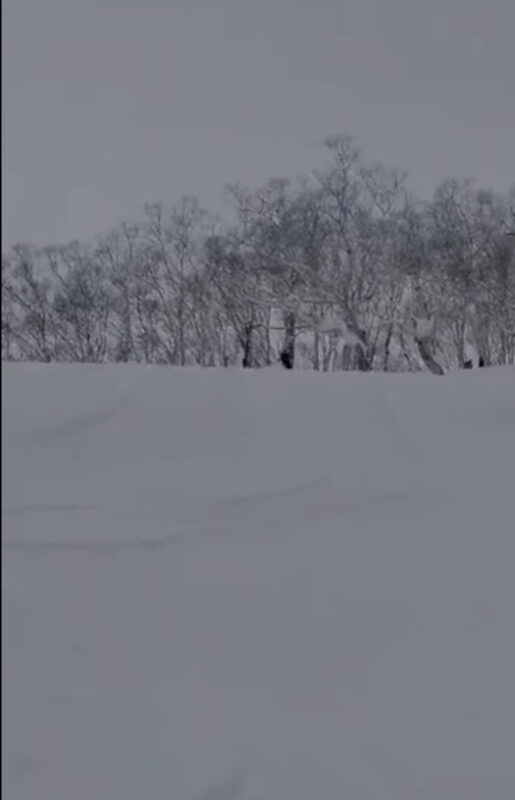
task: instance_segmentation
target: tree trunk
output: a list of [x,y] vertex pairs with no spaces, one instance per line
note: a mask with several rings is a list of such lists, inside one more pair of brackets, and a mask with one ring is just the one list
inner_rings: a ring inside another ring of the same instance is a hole
[[252,341],[252,336],[253,328],[251,324],[245,326],[244,336],[243,351],[244,349],[242,364],[243,368],[250,368],[253,366]]
[[313,366],[315,371],[320,371],[320,339],[319,334],[317,330],[315,330],[314,335],[314,343],[313,362]]
[[357,344],[354,349],[355,351],[355,368],[359,371],[365,372],[370,370],[370,360],[364,346]]
[[291,364],[290,368],[294,368],[295,358],[295,345],[296,323],[295,312],[287,312],[284,317],[285,333],[283,352],[286,356],[287,360]]
[[388,327],[384,346],[383,365],[383,371],[387,372],[389,368],[390,347],[393,330],[393,326],[391,323]]
[[431,352],[429,339],[425,338],[416,338],[415,340],[422,358],[426,367],[435,375],[444,375],[444,371],[440,364],[435,360]]

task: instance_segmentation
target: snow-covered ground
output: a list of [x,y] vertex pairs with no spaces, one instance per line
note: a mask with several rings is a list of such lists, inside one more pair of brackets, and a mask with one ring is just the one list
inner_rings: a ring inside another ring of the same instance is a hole
[[3,784],[7,800],[440,800],[507,800],[515,790],[515,371],[492,369],[445,375],[366,375],[95,366],[3,365]]

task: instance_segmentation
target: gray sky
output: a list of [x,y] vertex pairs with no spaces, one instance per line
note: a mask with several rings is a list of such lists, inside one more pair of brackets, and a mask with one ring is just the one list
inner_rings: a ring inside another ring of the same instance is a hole
[[450,175],[477,177],[480,182],[504,191],[515,181],[515,0],[3,0],[3,248],[20,239],[41,244],[95,236],[122,220],[137,217],[145,201],[178,199],[185,192],[197,194],[210,207],[217,207],[226,181],[257,185],[274,175],[299,175],[323,164],[322,142],[325,136],[348,131],[369,158],[409,170],[413,189],[428,196],[441,179]]

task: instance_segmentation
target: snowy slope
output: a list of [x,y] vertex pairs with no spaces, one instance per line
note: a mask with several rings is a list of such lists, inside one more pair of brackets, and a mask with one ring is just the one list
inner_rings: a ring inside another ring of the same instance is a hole
[[508,800],[515,788],[515,371],[487,370],[436,377],[200,370],[133,367],[3,365],[3,783],[7,800],[392,800]]

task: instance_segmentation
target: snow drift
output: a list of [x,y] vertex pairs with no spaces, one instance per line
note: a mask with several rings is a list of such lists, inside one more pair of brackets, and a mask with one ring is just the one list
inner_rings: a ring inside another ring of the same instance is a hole
[[275,371],[182,370],[151,367],[3,365],[3,784],[8,800],[326,800],[506,800],[515,785],[515,579],[515,372],[508,369],[458,373],[439,379],[426,375],[328,375]]

